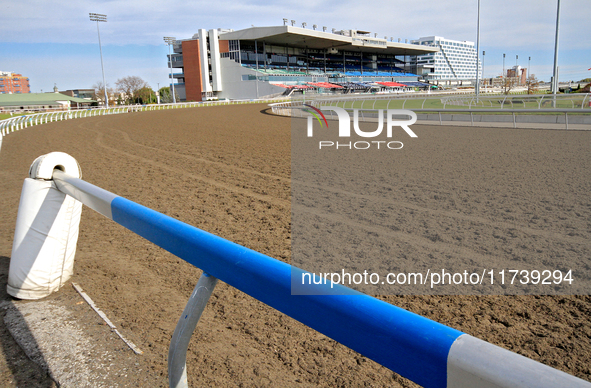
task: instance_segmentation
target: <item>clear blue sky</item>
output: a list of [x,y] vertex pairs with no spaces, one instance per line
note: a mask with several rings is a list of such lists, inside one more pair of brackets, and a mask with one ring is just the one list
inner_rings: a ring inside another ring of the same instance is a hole
[[[357,29],[375,32],[380,36],[409,39],[435,35],[457,40],[476,41],[477,0],[425,0],[418,2],[391,0],[319,0],[314,2],[253,0],[243,1],[177,1],[129,0],[123,1],[7,0],[2,6],[0,18],[0,70],[21,73],[30,78],[32,92],[51,91],[55,83],[60,90],[87,88],[102,79],[96,22],[89,21],[89,12],[108,14],[108,23],[100,23],[106,80],[113,87],[117,79],[132,75],[141,77],[154,88],[168,84],[166,55],[169,51],[163,40],[164,35],[182,39],[190,38],[200,28],[231,28],[236,30],[253,26],[281,25],[283,18],[296,20],[298,26],[305,21],[310,29],[313,24],[339,29]],[[484,75],[491,78],[502,73],[502,54],[506,53],[506,67],[513,66],[517,55],[519,65],[526,67],[531,56],[531,71],[541,80],[549,80],[552,73],[557,0],[481,0],[481,51],[487,51],[484,60]],[[591,0],[562,0],[559,50],[560,81],[577,80],[591,77],[591,36],[588,19],[591,12]]]

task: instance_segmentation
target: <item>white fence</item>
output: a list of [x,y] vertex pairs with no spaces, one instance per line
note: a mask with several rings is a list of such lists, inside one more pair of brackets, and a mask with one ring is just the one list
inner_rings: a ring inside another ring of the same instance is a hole
[[[286,116],[305,117],[305,105],[317,107],[339,107],[348,111],[358,110],[359,121],[376,121],[381,111],[393,109],[411,110],[417,114],[418,120],[437,122],[441,125],[453,123],[462,123],[472,125],[486,125],[486,123],[517,128],[518,124],[522,127],[537,127],[541,124],[573,130],[573,125],[582,125],[579,129],[591,129],[591,94],[553,96],[549,95],[517,97],[501,96],[492,96],[478,97],[472,96],[436,97],[429,95],[411,98],[402,96],[396,97],[371,96],[361,97],[303,100],[274,103],[270,105],[274,114]],[[337,119],[330,108],[327,113],[327,119]]]
[[[71,156],[61,153],[53,153],[39,157],[29,169],[30,175],[25,182],[38,190],[23,190],[15,233],[15,238],[8,279],[11,295],[39,290],[46,294],[46,275],[56,271],[25,270],[42,262],[59,263],[58,257],[65,249],[42,250],[46,244],[52,244],[55,238],[44,238],[53,232],[51,226],[58,220],[69,224],[61,234],[63,246],[76,246],[79,217],[74,220],[65,212],[46,211],[47,207],[57,208],[72,206],[66,202],[42,200],[48,190],[57,198],[69,198],[89,207],[198,268],[203,272],[177,324],[169,350],[169,383],[171,388],[187,388],[186,353],[189,341],[218,279],[312,328],[426,388],[552,388],[556,387],[591,388],[591,383],[522,356],[375,298],[332,282],[304,285],[304,294],[292,296],[293,279],[302,279],[306,271],[199,229],[81,180],[78,164]],[[13,254],[36,244],[38,257]],[[32,202],[39,204],[35,209],[28,205]],[[67,281],[67,277],[59,276],[59,281]],[[74,236],[69,230],[77,230]]]
[[180,103],[139,105],[117,106],[106,108],[73,109],[69,110],[56,109],[48,110],[46,112],[22,115],[13,117],[0,121],[0,136],[6,136],[8,133],[25,128],[29,126],[65,120],[88,117],[144,111],[148,111],[197,107],[258,103],[268,103],[280,101],[280,99],[267,99],[263,100],[236,100]]
[[312,99],[294,99],[289,102],[283,102],[283,106],[287,106],[291,103],[296,105],[306,103],[316,106],[323,105],[338,106],[347,109],[434,109],[447,109],[450,104],[453,108],[462,107],[466,109],[577,109],[591,111],[591,94],[566,94],[554,96],[550,94],[540,95],[514,95],[492,94],[481,94],[477,97],[472,93],[417,93],[415,94],[401,94],[347,95],[320,97]]

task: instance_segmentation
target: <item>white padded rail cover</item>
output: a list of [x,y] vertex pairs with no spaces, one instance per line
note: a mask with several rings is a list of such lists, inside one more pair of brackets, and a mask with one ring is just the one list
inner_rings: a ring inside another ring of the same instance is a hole
[[466,334],[457,338],[449,351],[448,360],[448,374],[447,387],[460,388],[556,388],[562,387],[575,388],[590,388],[591,384],[588,382],[525,357]]
[[72,275],[82,207],[82,203],[60,192],[53,181],[47,179],[49,171],[53,172],[54,167],[63,168],[73,175],[79,175],[78,163],[71,156],[61,153],[57,155],[48,154],[35,160],[29,173],[42,179],[26,178],[22,190],[18,212],[9,271],[7,292],[18,299],[40,299],[59,289]]

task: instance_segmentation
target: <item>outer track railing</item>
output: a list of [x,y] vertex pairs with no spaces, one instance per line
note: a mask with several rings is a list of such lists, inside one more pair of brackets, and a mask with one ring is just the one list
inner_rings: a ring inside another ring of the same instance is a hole
[[[453,95],[448,93],[435,92],[433,93],[398,93],[366,95],[345,95],[325,97],[318,96],[313,99],[307,99],[308,103],[312,102],[316,106],[336,106],[348,109],[409,109],[413,110],[424,109],[434,110],[439,109],[500,109],[504,110],[521,109],[579,109],[583,111],[591,111],[591,94],[574,93],[554,96],[549,94],[539,95],[507,95],[495,93],[481,94],[478,98],[472,93],[457,93]],[[300,99],[292,101],[295,105],[300,104],[306,100]]]
[[28,110],[10,112],[15,114],[26,113],[23,115],[12,117],[4,120],[0,120],[0,136],[5,136],[9,133],[35,125],[78,118],[91,117],[105,115],[128,113],[133,112],[161,110],[224,105],[244,104],[253,103],[268,103],[280,101],[280,99],[263,99],[259,100],[236,100],[181,103],[116,106],[108,108],[98,108],[76,109],[65,110],[61,109],[48,109],[44,112],[27,114]]
[[[591,109],[569,108],[510,109],[482,108],[460,108],[456,107],[443,109],[429,108],[411,108],[403,104],[401,109],[407,109],[417,113],[418,120],[434,121],[440,124],[455,122],[469,122],[473,126],[477,123],[504,123],[517,129],[517,124],[523,122],[541,124],[550,124],[564,126],[565,129],[569,129],[569,124],[579,124],[588,125],[591,130]],[[325,101],[316,100],[307,102],[317,107],[326,106],[339,106],[348,111],[359,109],[359,121],[376,121],[379,110],[398,109],[394,107],[388,108],[389,102],[385,109],[361,108],[354,108],[354,104],[325,104]],[[297,117],[303,117],[307,115],[303,110],[303,101],[285,102],[270,104],[273,114]],[[334,112],[329,110],[326,114],[327,119],[336,119]]]
[[109,192],[56,169],[52,176],[58,189],[132,231],[201,269],[203,273],[175,330],[169,353],[169,380],[172,388],[187,387],[185,358],[189,339],[218,278],[219,279],[396,372],[425,387],[587,387],[591,387],[589,383],[524,357],[485,342],[433,321],[340,285],[322,284],[324,295],[291,295],[292,275],[299,279],[303,270],[208,233]]

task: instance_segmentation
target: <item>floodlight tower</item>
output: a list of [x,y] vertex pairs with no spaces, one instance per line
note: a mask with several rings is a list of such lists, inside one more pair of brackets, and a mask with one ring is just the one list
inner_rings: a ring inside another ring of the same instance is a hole
[[100,37],[99,22],[107,22],[107,15],[94,13],[89,13],[90,20],[92,21],[96,21],[97,23],[97,30],[99,43],[99,47],[101,60],[102,75],[103,79],[103,84],[105,96],[105,107],[108,108],[108,97],[105,79],[102,53],[102,49]]
[[475,90],[476,98],[478,99],[480,91],[480,59],[479,55],[480,43],[480,0],[478,0],[477,21],[477,33],[476,54],[476,81]]
[[172,68],[172,58],[171,47],[176,39],[177,38],[171,37],[164,37],[164,41],[166,42],[169,47],[169,64],[171,77],[172,95],[173,99],[173,103],[176,103],[175,91],[174,86],[174,80]]
[[528,59],[528,66],[527,71],[529,74],[530,76],[531,74],[531,56],[529,56]]
[[558,92],[559,87],[558,78],[558,68],[557,64],[558,56],[559,38],[560,4],[560,0],[557,0],[557,13],[556,20],[555,43],[554,55],[553,76],[553,81],[551,86],[552,90],[552,93],[554,97],[554,103]]
[[485,56],[485,51],[482,51],[482,73],[483,85],[486,93],[486,83],[484,75]]

